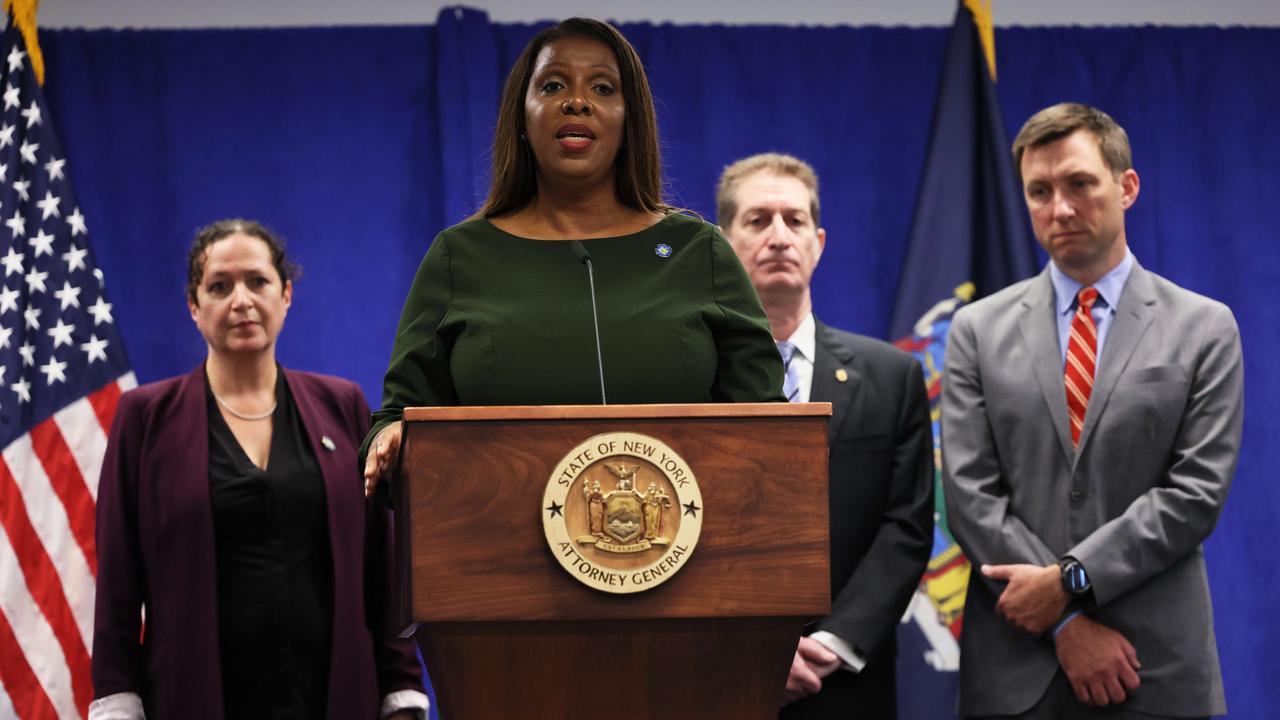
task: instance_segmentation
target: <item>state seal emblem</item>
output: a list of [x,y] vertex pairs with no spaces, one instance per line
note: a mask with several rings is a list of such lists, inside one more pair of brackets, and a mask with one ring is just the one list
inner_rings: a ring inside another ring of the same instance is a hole
[[656,438],[632,432],[614,432],[591,437],[569,451],[556,466],[544,492],[542,514],[544,529],[550,550],[564,569],[584,584],[602,591],[622,594],[646,591],[668,580],[686,564],[698,540],[702,522],[702,498],[692,469],[672,448]]

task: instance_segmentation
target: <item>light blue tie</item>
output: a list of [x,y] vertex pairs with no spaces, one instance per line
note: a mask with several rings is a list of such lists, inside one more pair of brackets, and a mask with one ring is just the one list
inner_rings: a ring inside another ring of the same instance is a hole
[[777,346],[784,364],[784,381],[783,390],[788,402],[794,402],[798,399],[799,387],[798,368],[792,364],[792,360],[796,353],[796,346],[788,341],[779,341]]

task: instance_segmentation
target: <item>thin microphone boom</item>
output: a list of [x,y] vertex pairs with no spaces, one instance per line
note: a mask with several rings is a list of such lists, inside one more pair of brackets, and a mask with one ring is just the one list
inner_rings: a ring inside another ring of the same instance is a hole
[[600,384],[602,405],[607,404],[605,388],[601,347],[596,300],[596,295],[594,287],[593,268],[591,257],[583,244],[577,240],[571,240],[568,244],[575,257],[587,267],[588,272],[595,337]]

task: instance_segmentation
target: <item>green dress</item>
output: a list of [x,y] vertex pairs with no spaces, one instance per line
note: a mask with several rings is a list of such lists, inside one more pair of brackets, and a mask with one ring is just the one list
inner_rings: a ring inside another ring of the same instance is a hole
[[[381,409],[375,412],[370,438],[412,406],[598,404],[601,400],[587,268],[575,258],[567,242],[533,240],[512,235],[479,218],[440,232],[424,257],[405,302],[385,380]],[[593,262],[607,400],[611,404],[783,401],[781,362],[759,300],[734,252],[713,224],[674,212],[646,230],[626,236],[583,240]]]

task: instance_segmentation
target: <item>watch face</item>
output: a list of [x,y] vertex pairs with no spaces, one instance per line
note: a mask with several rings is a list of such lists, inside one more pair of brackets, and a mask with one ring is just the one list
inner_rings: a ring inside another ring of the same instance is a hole
[[1089,586],[1089,582],[1083,567],[1077,562],[1072,562],[1063,567],[1063,575],[1064,583],[1069,591],[1076,594],[1082,593],[1088,590]]

